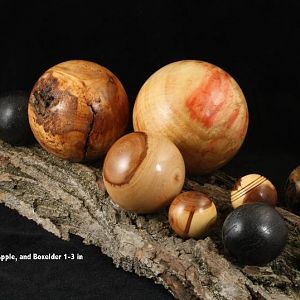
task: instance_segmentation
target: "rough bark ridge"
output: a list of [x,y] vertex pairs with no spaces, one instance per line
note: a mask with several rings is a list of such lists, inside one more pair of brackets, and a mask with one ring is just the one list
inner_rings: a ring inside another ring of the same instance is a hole
[[235,179],[218,172],[211,176],[187,180],[184,189],[204,191],[212,196],[218,208],[219,216],[218,223],[207,238],[198,241],[191,239],[185,241],[175,236],[168,225],[166,211],[153,215],[138,215],[126,212],[112,204],[103,187],[100,171],[92,167],[60,160],[48,154],[38,146],[14,148],[0,141],[0,201],[10,208],[16,210],[22,215],[33,220],[62,239],[68,239],[70,234],[81,236],[86,244],[93,244],[100,247],[102,252],[112,258],[116,266],[152,279],[157,283],[163,284],[177,299],[299,299],[300,273],[299,269],[300,245],[299,235],[300,227],[300,218],[282,209],[278,208],[289,226],[289,242],[281,256],[265,267],[240,266],[226,259],[223,249],[220,235],[222,222],[230,210],[228,203],[229,190]]

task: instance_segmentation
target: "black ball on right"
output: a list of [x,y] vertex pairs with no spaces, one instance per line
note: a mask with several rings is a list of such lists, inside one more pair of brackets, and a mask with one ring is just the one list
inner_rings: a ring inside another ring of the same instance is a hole
[[240,262],[240,263],[248,265],[264,265],[273,260],[281,253],[287,241],[288,234],[288,230],[284,220],[276,210],[270,206],[263,203],[252,203],[240,206],[228,215],[223,225],[222,232],[223,243],[226,250]]

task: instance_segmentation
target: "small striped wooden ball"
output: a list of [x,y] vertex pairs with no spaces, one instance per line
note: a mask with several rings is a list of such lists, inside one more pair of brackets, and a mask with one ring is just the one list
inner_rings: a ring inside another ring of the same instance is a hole
[[174,200],[171,205],[169,209],[169,222],[173,230],[180,236],[184,238],[198,238],[205,234],[210,227],[214,224],[217,218],[217,211],[215,206],[212,200],[206,195],[200,192],[190,191],[179,194]]
[[237,180],[231,192],[231,202],[234,209],[246,203],[261,202],[268,204],[272,206],[275,206],[277,202],[277,193],[276,189],[270,180],[263,176],[258,174],[249,174],[244,176]]

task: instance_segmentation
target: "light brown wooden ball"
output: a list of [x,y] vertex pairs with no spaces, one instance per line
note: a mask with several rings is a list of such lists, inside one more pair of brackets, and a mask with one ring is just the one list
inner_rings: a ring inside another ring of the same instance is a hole
[[92,62],[80,60],[71,60],[56,65],[49,69],[38,79],[31,92],[28,108],[29,122],[34,135],[42,147],[56,156],[74,161],[90,160],[98,158],[107,152],[112,143],[122,135],[127,126],[129,115],[129,106],[126,93],[121,83],[113,73],[104,67]]
[[300,215],[300,165],[299,165],[291,172],[287,180],[285,187],[285,202],[289,210],[298,215]]
[[270,180],[261,175],[257,174],[248,174],[238,179],[231,191],[231,202],[234,209],[242,205],[247,203],[262,202],[270,205],[275,206],[277,202],[277,193],[276,189]]
[[187,172],[193,174],[201,174],[208,173],[223,166],[236,154],[243,142],[248,128],[248,113],[247,104],[242,91],[236,81],[226,72],[220,68],[207,62],[192,60],[185,60],[172,63],[163,67],[156,72],[144,83],[137,96],[133,113],[133,122],[135,130],[165,135],[175,143],[184,157]]
[[215,222],[217,218],[217,211],[215,206],[211,199],[206,195],[202,193],[194,191],[180,193],[174,200],[171,205],[169,209],[169,222],[172,228],[176,233],[178,235],[184,238],[198,238],[204,235],[208,230]]
[[152,213],[169,204],[181,190],[185,179],[185,168],[183,159],[181,153],[174,144],[165,137],[157,136],[140,132],[136,132],[125,135],[115,142],[108,152],[105,159],[103,167],[103,180],[107,191],[113,201],[126,210],[141,213]]

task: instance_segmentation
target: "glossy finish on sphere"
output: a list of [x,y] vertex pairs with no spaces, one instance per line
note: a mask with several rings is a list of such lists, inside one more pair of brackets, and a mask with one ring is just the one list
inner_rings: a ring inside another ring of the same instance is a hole
[[237,258],[240,263],[251,265],[263,265],[275,259],[282,251],[287,241],[288,230],[285,222],[276,210],[270,206],[263,203],[254,203],[241,206],[228,215],[223,225],[222,234],[224,246],[231,255]]
[[209,228],[214,224],[217,218],[217,211],[215,206],[211,199],[203,193],[192,191],[179,194],[174,200],[171,205],[169,209],[169,222],[173,230],[180,236],[184,238],[198,238],[202,236],[206,233]]
[[79,161],[96,159],[105,154],[114,141],[118,139],[124,132],[127,126],[129,115],[129,107],[126,93],[122,85],[115,75],[107,69],[95,63],[81,60],[73,60],[58,64],[46,71],[39,79],[31,92],[28,110],[30,125],[37,140],[45,149],[56,156],[74,161]]
[[285,193],[285,199],[287,207],[294,213],[300,215],[300,166],[299,166],[293,170],[289,176],[288,180],[287,181]]
[[108,152],[104,162],[103,171],[103,181],[108,193],[114,202],[118,204],[124,209],[140,213],[152,213],[169,204],[174,197],[180,193],[185,179],[185,168],[182,156],[176,146],[170,141],[164,137],[151,135],[140,132],[135,132],[124,136],[114,143]]
[[27,108],[28,104],[29,94],[23,91],[13,91],[1,94],[0,95],[0,139],[1,139],[13,145],[25,145],[32,141],[33,139],[32,133],[29,124],[28,119]]
[[243,204],[257,202],[263,202],[272,206],[275,206],[277,202],[277,192],[274,186],[268,179],[261,175],[257,174],[249,174],[238,179],[233,188],[231,192],[231,200],[233,208],[236,208]]
[[171,139],[177,146],[183,155],[188,173],[197,174],[208,173],[222,166],[234,156],[244,141],[248,126],[248,110],[245,98],[240,88],[236,82],[228,73],[216,66],[203,61],[187,60],[169,64],[154,73],[145,83],[139,92],[134,106],[133,117],[134,130],[162,134]]

